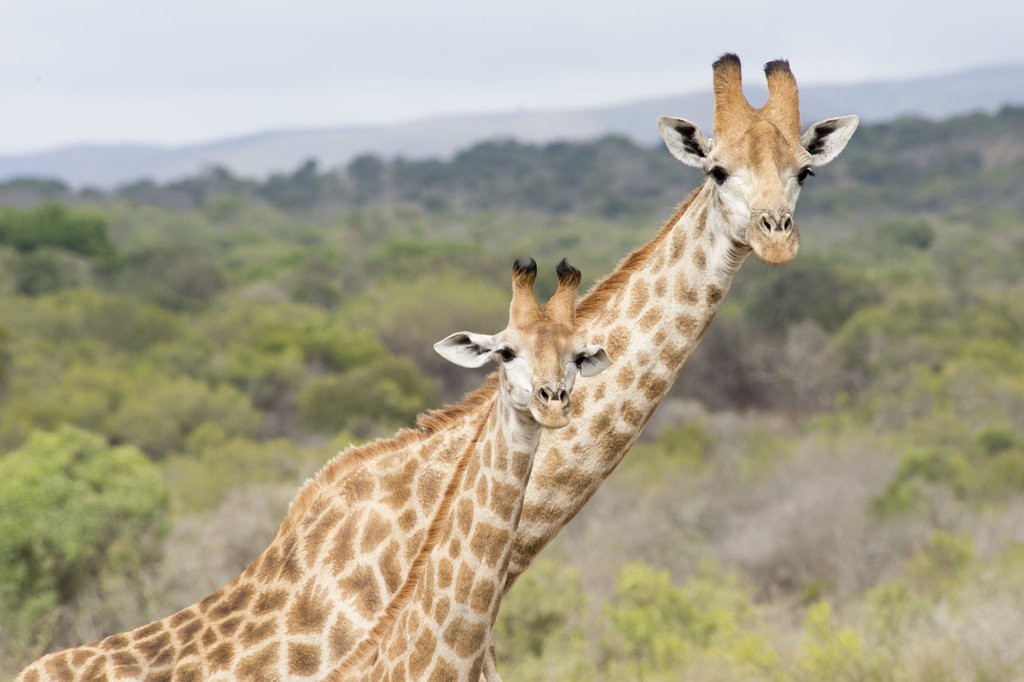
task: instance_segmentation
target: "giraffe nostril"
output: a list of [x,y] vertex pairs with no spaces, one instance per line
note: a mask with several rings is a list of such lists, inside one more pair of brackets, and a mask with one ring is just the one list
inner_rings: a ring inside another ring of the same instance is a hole
[[551,395],[545,387],[541,387],[538,391],[538,393],[542,400],[546,402],[551,400]]
[[568,398],[568,394],[566,390],[562,389],[558,394],[558,401],[563,403],[567,402]]
[[759,225],[762,230],[767,233],[771,233],[774,227],[774,222],[771,218],[768,213],[762,213],[759,219]]
[[781,223],[781,227],[782,231],[787,233],[791,231],[793,226],[792,216],[788,213],[783,216]]

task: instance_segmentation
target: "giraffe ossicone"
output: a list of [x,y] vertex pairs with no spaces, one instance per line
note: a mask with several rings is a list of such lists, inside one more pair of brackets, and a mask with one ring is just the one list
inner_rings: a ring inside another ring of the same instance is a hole
[[610,364],[606,351],[577,333],[574,308],[581,273],[563,260],[557,268],[559,287],[544,307],[533,296],[536,266],[532,260],[514,265],[509,325],[496,335],[457,332],[436,345],[439,353],[466,367],[498,362],[498,385],[485,387],[460,404],[425,416],[422,429],[341,452],[299,491],[274,541],[238,578],[208,597],[161,620],[94,643],[44,656],[21,673],[18,680],[278,680],[419,679],[475,679],[480,673],[507,570],[511,546],[542,428],[564,427],[572,415],[570,396],[577,375],[593,376]]

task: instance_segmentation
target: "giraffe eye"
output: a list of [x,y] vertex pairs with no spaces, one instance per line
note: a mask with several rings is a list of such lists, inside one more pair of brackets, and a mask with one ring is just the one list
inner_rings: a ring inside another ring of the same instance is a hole
[[501,347],[497,352],[501,358],[503,362],[510,362],[516,357],[516,353],[512,350],[506,347]]
[[729,176],[729,173],[719,166],[714,166],[706,173],[713,178],[718,185],[722,185]]
[[811,176],[815,176],[815,174],[810,167],[805,167],[801,169],[797,176],[798,183],[802,186],[807,178],[807,177]]

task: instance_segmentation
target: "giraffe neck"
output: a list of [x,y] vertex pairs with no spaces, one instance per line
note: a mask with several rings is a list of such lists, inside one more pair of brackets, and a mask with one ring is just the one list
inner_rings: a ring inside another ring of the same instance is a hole
[[439,534],[431,545],[420,573],[402,589],[399,600],[390,609],[389,622],[368,637],[336,670],[331,679],[454,679],[477,681],[502,593],[515,531],[521,514],[523,499],[542,429],[529,415],[517,413],[498,399],[477,437],[464,472],[449,489],[447,509],[433,523]]
[[553,537],[576,515],[629,450],[710,324],[749,250],[733,243],[720,226],[726,220],[712,199],[711,187],[707,184],[695,191],[654,239],[627,257],[615,271],[601,281],[580,301],[577,317],[583,336],[604,344],[613,362],[609,370],[597,376],[578,380],[573,397],[573,425],[542,437],[516,535],[506,585],[507,590]]

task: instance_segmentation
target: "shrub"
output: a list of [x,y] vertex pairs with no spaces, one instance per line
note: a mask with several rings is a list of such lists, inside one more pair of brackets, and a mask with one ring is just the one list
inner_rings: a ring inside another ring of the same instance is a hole
[[620,658],[626,665],[619,673],[632,674],[641,679],[648,675],[680,670],[696,661],[718,660],[721,667],[768,674],[777,667],[779,660],[769,641],[760,633],[749,592],[732,576],[706,565],[681,586],[674,585],[668,573],[641,563],[631,563],[623,567],[616,582],[615,592],[606,612],[619,637]]
[[62,205],[51,203],[31,211],[22,211],[15,209],[6,209],[0,213],[0,244],[10,245],[22,252],[31,252],[44,247],[53,247],[94,259],[107,270],[114,271],[119,267],[119,254],[107,234],[107,221],[99,215],[71,210]]
[[865,681],[877,679],[878,671],[866,652],[862,639],[852,628],[837,626],[828,602],[822,601],[809,608],[804,619],[802,635],[796,661],[797,679],[812,682],[828,680],[852,680]]
[[366,435],[380,425],[402,425],[411,426],[415,416],[436,401],[435,389],[429,379],[422,378],[407,358],[386,357],[354,368],[340,375],[329,375],[314,379],[301,390],[298,397],[299,416],[307,425],[320,431],[335,431],[347,427],[359,435]]
[[167,506],[167,491],[158,472],[134,446],[110,447],[102,437],[67,426],[53,433],[35,432],[21,448],[0,458],[0,610],[4,615],[3,635],[8,645],[32,657],[61,639],[61,608],[72,604],[81,592],[90,588],[104,571],[118,571],[138,564],[144,559],[145,538],[160,527],[158,519]]
[[784,267],[763,272],[760,282],[754,286],[745,308],[745,314],[756,326],[769,333],[782,335],[790,324],[809,319],[814,321],[827,331],[834,332],[856,311],[880,300],[879,294],[868,281],[857,273],[820,258],[803,257]]

